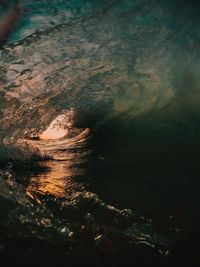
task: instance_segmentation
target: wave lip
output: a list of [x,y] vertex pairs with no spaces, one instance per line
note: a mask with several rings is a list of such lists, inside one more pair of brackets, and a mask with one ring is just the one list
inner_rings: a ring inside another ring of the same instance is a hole
[[71,110],[57,116],[50,124],[45,131],[44,131],[35,138],[34,139],[28,139],[24,138],[22,139],[18,139],[18,143],[19,145],[38,152],[42,157],[49,158],[55,160],[76,160],[77,158],[81,158],[86,155],[87,155],[87,151],[76,151],[72,151],[80,148],[84,148],[89,139],[91,135],[91,130],[88,128],[79,128],[73,127],[73,111]]

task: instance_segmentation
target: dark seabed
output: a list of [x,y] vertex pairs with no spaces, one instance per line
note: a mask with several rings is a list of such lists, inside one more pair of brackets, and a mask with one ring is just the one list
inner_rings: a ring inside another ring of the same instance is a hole
[[200,3],[196,0],[106,0],[30,0],[8,1],[0,0],[0,7],[0,219],[0,258],[5,266],[65,266],[106,266],[165,267],[182,266],[193,267],[200,266],[199,246],[200,234],[200,193],[200,125]]

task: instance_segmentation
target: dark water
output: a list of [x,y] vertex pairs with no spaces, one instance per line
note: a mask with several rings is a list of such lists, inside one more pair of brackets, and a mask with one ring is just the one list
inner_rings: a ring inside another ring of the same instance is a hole
[[[13,44],[38,31],[42,34],[57,26],[69,24],[68,33],[73,37],[72,46],[74,50],[68,57],[88,59],[94,67],[99,62],[107,69],[90,77],[85,70],[74,69],[87,78],[85,84],[72,89],[75,93],[70,94],[63,92],[49,101],[49,105],[58,109],[73,107],[78,110],[78,125],[92,129],[92,136],[85,146],[67,151],[71,157],[71,161],[62,162],[56,161],[43,163],[42,167],[19,167],[12,171],[16,181],[9,180],[8,185],[2,178],[2,205],[9,205],[2,213],[2,227],[9,221],[8,236],[2,238],[3,247],[5,240],[19,239],[21,235],[29,245],[39,238],[44,244],[40,245],[45,254],[52,250],[57,255],[65,255],[64,251],[57,251],[48,245],[58,242],[61,247],[65,242],[64,233],[77,233],[82,232],[77,225],[85,222],[73,208],[68,212],[62,210],[73,191],[80,192],[84,190],[95,193],[102,200],[120,210],[129,208],[137,214],[153,220],[159,229],[147,228],[144,232],[151,237],[149,242],[157,247],[159,236],[165,235],[164,241],[160,242],[175,254],[174,258],[161,261],[156,259],[152,266],[167,265],[176,267],[179,261],[186,266],[198,266],[198,255],[197,251],[199,234],[200,212],[199,205],[200,201],[199,188],[200,167],[199,169],[200,131],[199,125],[200,113],[199,103],[200,99],[200,17],[200,6],[198,1],[179,1],[113,0],[29,1],[23,0],[21,4],[25,11],[6,43]],[[100,225],[110,224],[110,219],[104,214],[100,220],[97,207],[97,212],[94,216]],[[178,239],[166,231],[172,228],[179,229],[181,233]],[[125,244],[126,258],[130,258],[134,250]],[[86,244],[88,236],[84,233],[80,235],[78,242]],[[148,266],[142,260],[143,251],[141,249],[138,266]],[[87,211],[89,204],[84,202],[80,209]],[[84,50],[85,43],[94,45],[92,49]],[[103,253],[109,254],[110,247],[106,244]],[[90,258],[89,249],[84,252],[86,258]],[[15,229],[19,229],[19,236],[14,236]],[[34,195],[34,199],[28,198],[27,193]],[[143,232],[143,223],[137,230]],[[17,245],[5,242],[16,249]],[[75,237],[68,246],[77,241]],[[154,251],[149,253],[154,260]],[[127,228],[121,223],[119,228]],[[89,231],[97,234],[91,227]],[[12,194],[15,201],[10,201]],[[123,264],[128,265],[123,257]],[[61,39],[60,46],[65,45]],[[21,223],[25,230],[21,231]],[[160,228],[165,230],[157,233]],[[152,241],[154,234],[157,239]],[[75,223],[75,229],[70,225]],[[123,251],[123,245],[118,249]],[[5,2],[3,8],[9,3]],[[105,262],[101,266],[107,266]]]

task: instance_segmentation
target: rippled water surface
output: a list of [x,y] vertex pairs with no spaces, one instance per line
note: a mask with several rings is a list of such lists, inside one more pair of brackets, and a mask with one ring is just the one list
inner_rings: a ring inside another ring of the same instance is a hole
[[[1,40],[0,61],[0,138],[1,142],[0,161],[2,167],[0,179],[0,254],[7,259],[10,254],[18,261],[33,266],[40,261],[48,264],[58,258],[61,265],[64,260],[79,265],[84,263],[93,266],[98,258],[100,266],[116,265],[129,267],[128,260],[134,261],[137,266],[176,266],[181,262],[183,266],[198,266],[198,248],[200,213],[199,204],[200,198],[199,191],[200,107],[200,64],[199,60],[200,44],[200,6],[198,1],[142,0],[51,0],[30,1],[20,0],[16,6],[16,1],[0,1],[0,36],[5,35]],[[10,30],[4,34],[5,24]]]

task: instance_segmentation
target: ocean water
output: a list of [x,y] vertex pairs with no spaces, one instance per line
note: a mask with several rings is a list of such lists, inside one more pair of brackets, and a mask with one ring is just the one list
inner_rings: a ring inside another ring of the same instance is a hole
[[[21,16],[2,47],[1,60],[3,68],[9,68],[9,64],[22,59],[27,73],[34,76],[36,58],[41,58],[42,67],[38,70],[42,73],[49,69],[43,81],[44,87],[40,86],[40,82],[31,90],[16,96],[17,91],[9,91],[17,78],[7,73],[8,85],[3,90],[19,101],[18,111],[21,103],[25,113],[29,106],[35,103],[30,115],[14,122],[1,131],[1,139],[8,141],[12,136],[14,145],[18,144],[16,140],[24,134],[23,127],[39,129],[48,125],[55,115],[70,109],[76,110],[76,127],[91,129],[91,135],[87,142],[68,144],[65,150],[68,158],[64,161],[46,161],[38,165],[10,167],[8,174],[3,170],[0,193],[3,209],[0,223],[7,233],[2,239],[2,256],[18,246],[14,243],[21,238],[31,247],[30,254],[34,255],[32,244],[42,240],[43,254],[48,253],[49,244],[64,244],[67,250],[77,242],[87,244],[88,237],[77,225],[74,230],[72,223],[85,225],[85,221],[74,212],[74,202],[69,198],[74,192],[91,192],[105,203],[119,210],[129,209],[138,215],[146,218],[149,226],[143,230],[144,224],[138,223],[137,231],[149,237],[146,242],[155,248],[168,247],[161,254],[169,250],[173,258],[153,261],[152,266],[178,266],[178,261],[187,266],[198,266],[197,241],[199,236],[200,208],[199,181],[200,171],[199,167],[200,131],[199,125],[200,113],[200,5],[198,1],[142,0],[51,0],[36,1],[20,0]],[[80,209],[92,214],[99,225],[110,225],[112,220],[103,217],[97,207],[97,216],[88,207],[88,203],[84,201]],[[12,2],[1,1],[1,13],[3,18]],[[127,251],[126,257],[131,258],[134,248],[128,248],[127,244],[117,249]],[[66,245],[64,232],[75,233],[75,238]],[[110,256],[111,246],[104,242],[100,251]],[[5,122],[7,117],[5,110],[11,104],[6,102],[2,109],[1,122]],[[36,111],[37,102],[47,100],[42,111]],[[88,226],[96,241],[102,233]],[[21,46],[25,48],[16,55],[12,49]],[[61,209],[67,205],[73,207],[69,212]],[[54,254],[64,258],[65,252],[61,251]],[[84,251],[85,258],[90,258],[89,249]],[[123,223],[119,223],[118,230],[126,228]],[[28,78],[21,73],[24,84]],[[14,235],[15,229],[19,229],[19,236]],[[123,256],[123,266],[128,266]],[[137,266],[147,266],[141,261]],[[49,118],[45,118],[45,113],[50,113]],[[81,248],[75,244],[75,251]],[[9,220],[9,227],[4,226]],[[150,253],[154,260],[154,252]],[[37,252],[38,259],[42,256]],[[179,233],[178,239],[174,233]],[[100,266],[107,266],[105,262]],[[143,250],[138,254],[143,255]],[[18,90],[24,89],[19,86]]]

